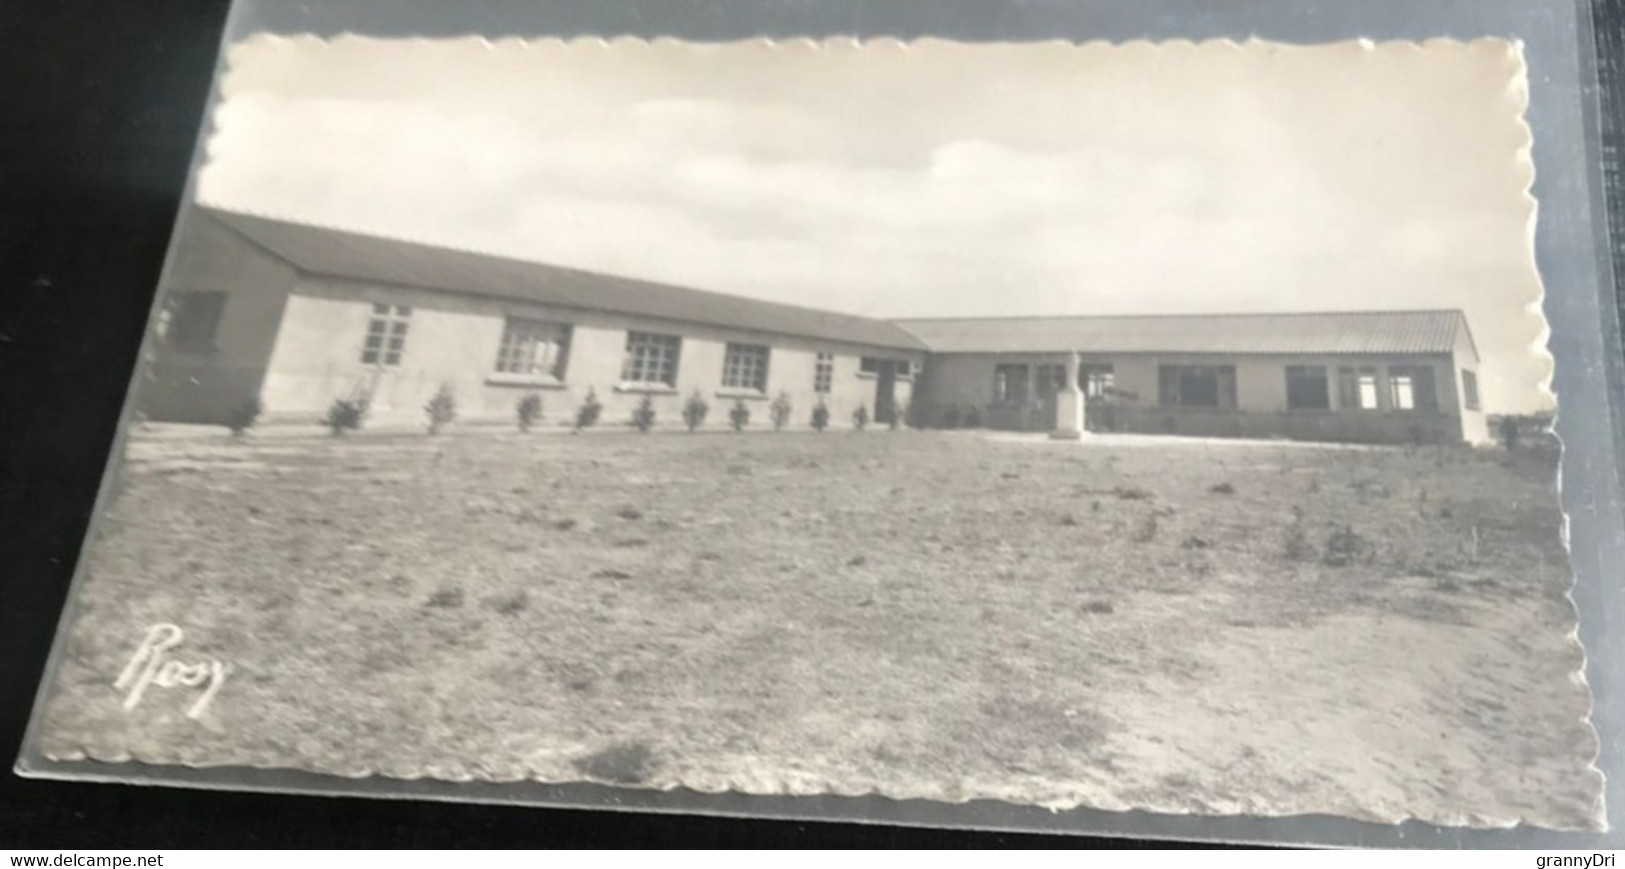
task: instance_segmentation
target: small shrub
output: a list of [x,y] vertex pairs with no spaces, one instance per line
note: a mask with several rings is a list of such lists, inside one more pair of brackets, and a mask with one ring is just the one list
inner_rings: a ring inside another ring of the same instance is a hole
[[743,398],[737,398],[729,413],[730,424],[735,432],[743,431],[749,424],[751,413]]
[[339,436],[351,431],[360,429],[367,411],[367,400],[363,399],[336,399],[329,408],[323,421],[333,435]]
[[893,411],[888,421],[888,430],[892,431],[896,431],[902,423],[906,410],[906,406],[893,407]]
[[519,432],[527,433],[531,428],[541,417],[543,407],[541,396],[536,393],[528,393],[519,400],[516,407]]
[[227,411],[227,425],[234,436],[241,436],[248,429],[254,426],[263,411],[263,405],[258,395],[254,395],[247,398],[235,405]]
[[861,405],[852,413],[853,426],[856,431],[861,432],[865,429],[870,419],[868,410],[865,405]]
[[686,400],[682,409],[682,417],[689,432],[694,432],[703,424],[709,412],[709,405],[697,388],[694,393]]
[[603,405],[596,396],[595,391],[590,388],[581,405],[578,409],[575,418],[575,431],[591,427],[597,423],[602,413]]
[[963,428],[979,428],[982,424],[979,409],[973,406],[966,409],[963,416]]
[[826,430],[828,426],[830,418],[830,411],[822,399],[813,409],[811,416],[810,423],[814,431],[822,432]]
[[632,422],[639,432],[646,433],[655,425],[656,413],[651,395],[644,394],[632,413]]
[[793,408],[788,392],[782,392],[775,398],[770,407],[770,417],[775,431],[780,431],[788,424]]
[[438,434],[441,428],[456,420],[456,401],[455,396],[449,384],[442,384],[434,395],[425,406],[424,410],[428,420],[428,430],[431,435]]
[[944,411],[942,423],[944,428],[949,429],[955,429],[961,426],[962,418],[962,413],[960,408],[956,406],[951,406]]

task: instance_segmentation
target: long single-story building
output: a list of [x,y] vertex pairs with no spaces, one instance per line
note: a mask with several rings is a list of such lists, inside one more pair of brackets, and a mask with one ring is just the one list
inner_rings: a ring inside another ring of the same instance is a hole
[[1078,384],[1087,400],[1086,426],[1097,431],[1383,443],[1484,443],[1490,441],[1477,383],[1478,355],[1465,315],[1457,310],[1425,311],[898,320],[931,354],[917,392],[921,406],[978,409],[985,424],[996,428],[1044,430],[1054,426],[1056,395],[1066,387],[1065,361],[1075,353]]
[[769,405],[782,395],[792,405],[791,427],[807,427],[815,405],[828,407],[831,427],[849,426],[858,409],[880,425],[902,417],[919,426],[1050,430],[1071,369],[1085,398],[1089,430],[1378,442],[1484,442],[1488,437],[1476,387],[1477,352],[1460,311],[882,320],[644,281],[238,213],[197,207],[186,217],[167,280],[154,355],[136,401],[150,420],[218,423],[255,395],[264,407],[263,422],[317,422],[335,400],[366,398],[373,421],[422,421],[426,402],[444,387],[456,396],[461,421],[512,421],[522,396],[541,395],[544,424],[568,425],[590,391],[603,403],[603,425],[625,424],[646,395],[654,402],[660,426],[680,425],[683,402],[697,393],[711,406],[707,426],[727,426],[729,407],[742,400],[752,409],[752,427],[769,425]]

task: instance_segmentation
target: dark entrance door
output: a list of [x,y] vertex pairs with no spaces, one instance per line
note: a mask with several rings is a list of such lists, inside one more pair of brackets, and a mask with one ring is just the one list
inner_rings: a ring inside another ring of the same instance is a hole
[[897,376],[897,363],[886,359],[879,367],[876,378],[876,392],[874,404],[874,418],[876,423],[882,425],[890,425],[895,421],[896,413],[895,389]]

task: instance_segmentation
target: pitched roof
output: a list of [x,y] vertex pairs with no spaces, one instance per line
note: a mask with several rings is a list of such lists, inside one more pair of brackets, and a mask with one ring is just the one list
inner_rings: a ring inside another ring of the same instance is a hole
[[1465,317],[1459,310],[1237,314],[908,319],[896,321],[933,352],[962,353],[1070,352],[1313,355],[1409,355],[1453,352],[1460,334],[1472,340]]
[[888,321],[584,271],[545,264],[209,208],[205,212],[305,273],[325,276],[558,305],[890,349],[923,350],[923,346],[905,330]]

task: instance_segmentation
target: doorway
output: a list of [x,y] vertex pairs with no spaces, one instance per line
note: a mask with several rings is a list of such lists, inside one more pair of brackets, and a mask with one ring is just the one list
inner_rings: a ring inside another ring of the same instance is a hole
[[896,384],[898,373],[897,366],[910,363],[899,363],[889,360],[883,360],[879,366],[876,376],[876,392],[874,402],[874,419],[877,424],[890,426],[896,421]]

